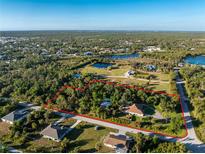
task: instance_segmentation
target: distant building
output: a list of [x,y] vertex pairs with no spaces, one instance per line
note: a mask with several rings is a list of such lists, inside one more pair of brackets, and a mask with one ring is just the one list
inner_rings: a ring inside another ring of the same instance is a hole
[[180,63],[179,62],[178,67],[183,67],[184,65],[184,63]]
[[195,48],[191,48],[188,50],[193,51],[195,50]]
[[84,55],[87,56],[93,55],[93,52],[85,52]]
[[14,111],[1,118],[1,120],[4,122],[8,122],[6,123],[12,124],[17,121],[23,120],[28,114],[29,113],[28,110],[17,110],[15,111]]
[[147,65],[146,68],[150,71],[155,71],[156,70],[156,66],[154,65]]
[[142,111],[142,106],[137,104],[134,104],[130,106],[125,110],[125,113],[128,113],[133,115],[144,116],[143,109]]
[[148,46],[144,48],[143,47],[143,51],[148,52],[161,51],[161,48],[160,47],[152,46]]
[[43,130],[40,134],[43,135],[44,138],[47,138],[55,141],[60,142],[68,132],[69,130],[70,129],[63,126],[60,126],[56,124],[57,125],[52,124],[51,123],[48,127]]
[[115,150],[115,152],[122,153],[126,153],[128,151],[129,143],[130,138],[128,136],[120,134],[110,132],[108,136],[106,136],[106,138],[104,140],[104,145],[111,148]]
[[61,49],[57,51],[56,54],[57,56],[61,56],[63,53],[63,51]]
[[112,104],[111,103],[110,99],[104,99],[104,101],[99,105],[102,107],[108,107]]
[[131,76],[135,74],[135,71],[130,70],[125,73],[125,77],[127,77]]
[[42,49],[40,54],[44,56],[48,55],[49,53],[46,49]]

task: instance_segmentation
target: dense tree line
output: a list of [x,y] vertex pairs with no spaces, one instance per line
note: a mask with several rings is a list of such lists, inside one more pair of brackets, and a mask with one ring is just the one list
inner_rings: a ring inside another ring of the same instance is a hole
[[132,146],[131,152],[136,153],[182,153],[187,152],[186,146],[180,143],[168,142],[160,140],[158,137],[154,136],[155,137],[146,136],[140,133],[135,135],[134,136],[134,144]]

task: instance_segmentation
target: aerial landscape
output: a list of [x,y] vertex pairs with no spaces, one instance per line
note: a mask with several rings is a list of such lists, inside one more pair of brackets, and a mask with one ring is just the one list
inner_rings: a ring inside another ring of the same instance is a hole
[[0,0],[0,153],[205,153],[205,21],[205,1],[183,0],[164,1],[160,0],[124,0],[114,1],[102,0],[97,1],[91,0],[29,0]]

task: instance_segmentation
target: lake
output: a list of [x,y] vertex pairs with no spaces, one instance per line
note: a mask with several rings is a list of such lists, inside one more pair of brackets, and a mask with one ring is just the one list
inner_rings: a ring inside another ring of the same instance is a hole
[[92,65],[94,67],[104,69],[104,68],[108,68],[108,67],[113,65],[109,63],[108,63],[96,63]]
[[139,54],[137,53],[134,53],[130,54],[125,54],[117,55],[113,55],[105,56],[105,58],[114,59],[114,60],[117,59],[126,59],[135,58],[139,57]]
[[184,59],[185,63],[192,64],[200,65],[204,65],[205,67],[205,56],[199,55],[201,56],[188,56]]

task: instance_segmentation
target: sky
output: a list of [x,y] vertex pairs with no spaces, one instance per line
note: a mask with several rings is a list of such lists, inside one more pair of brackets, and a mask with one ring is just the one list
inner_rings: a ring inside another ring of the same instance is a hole
[[157,31],[205,31],[205,0],[0,0],[0,30],[131,30],[150,31],[148,30]]

